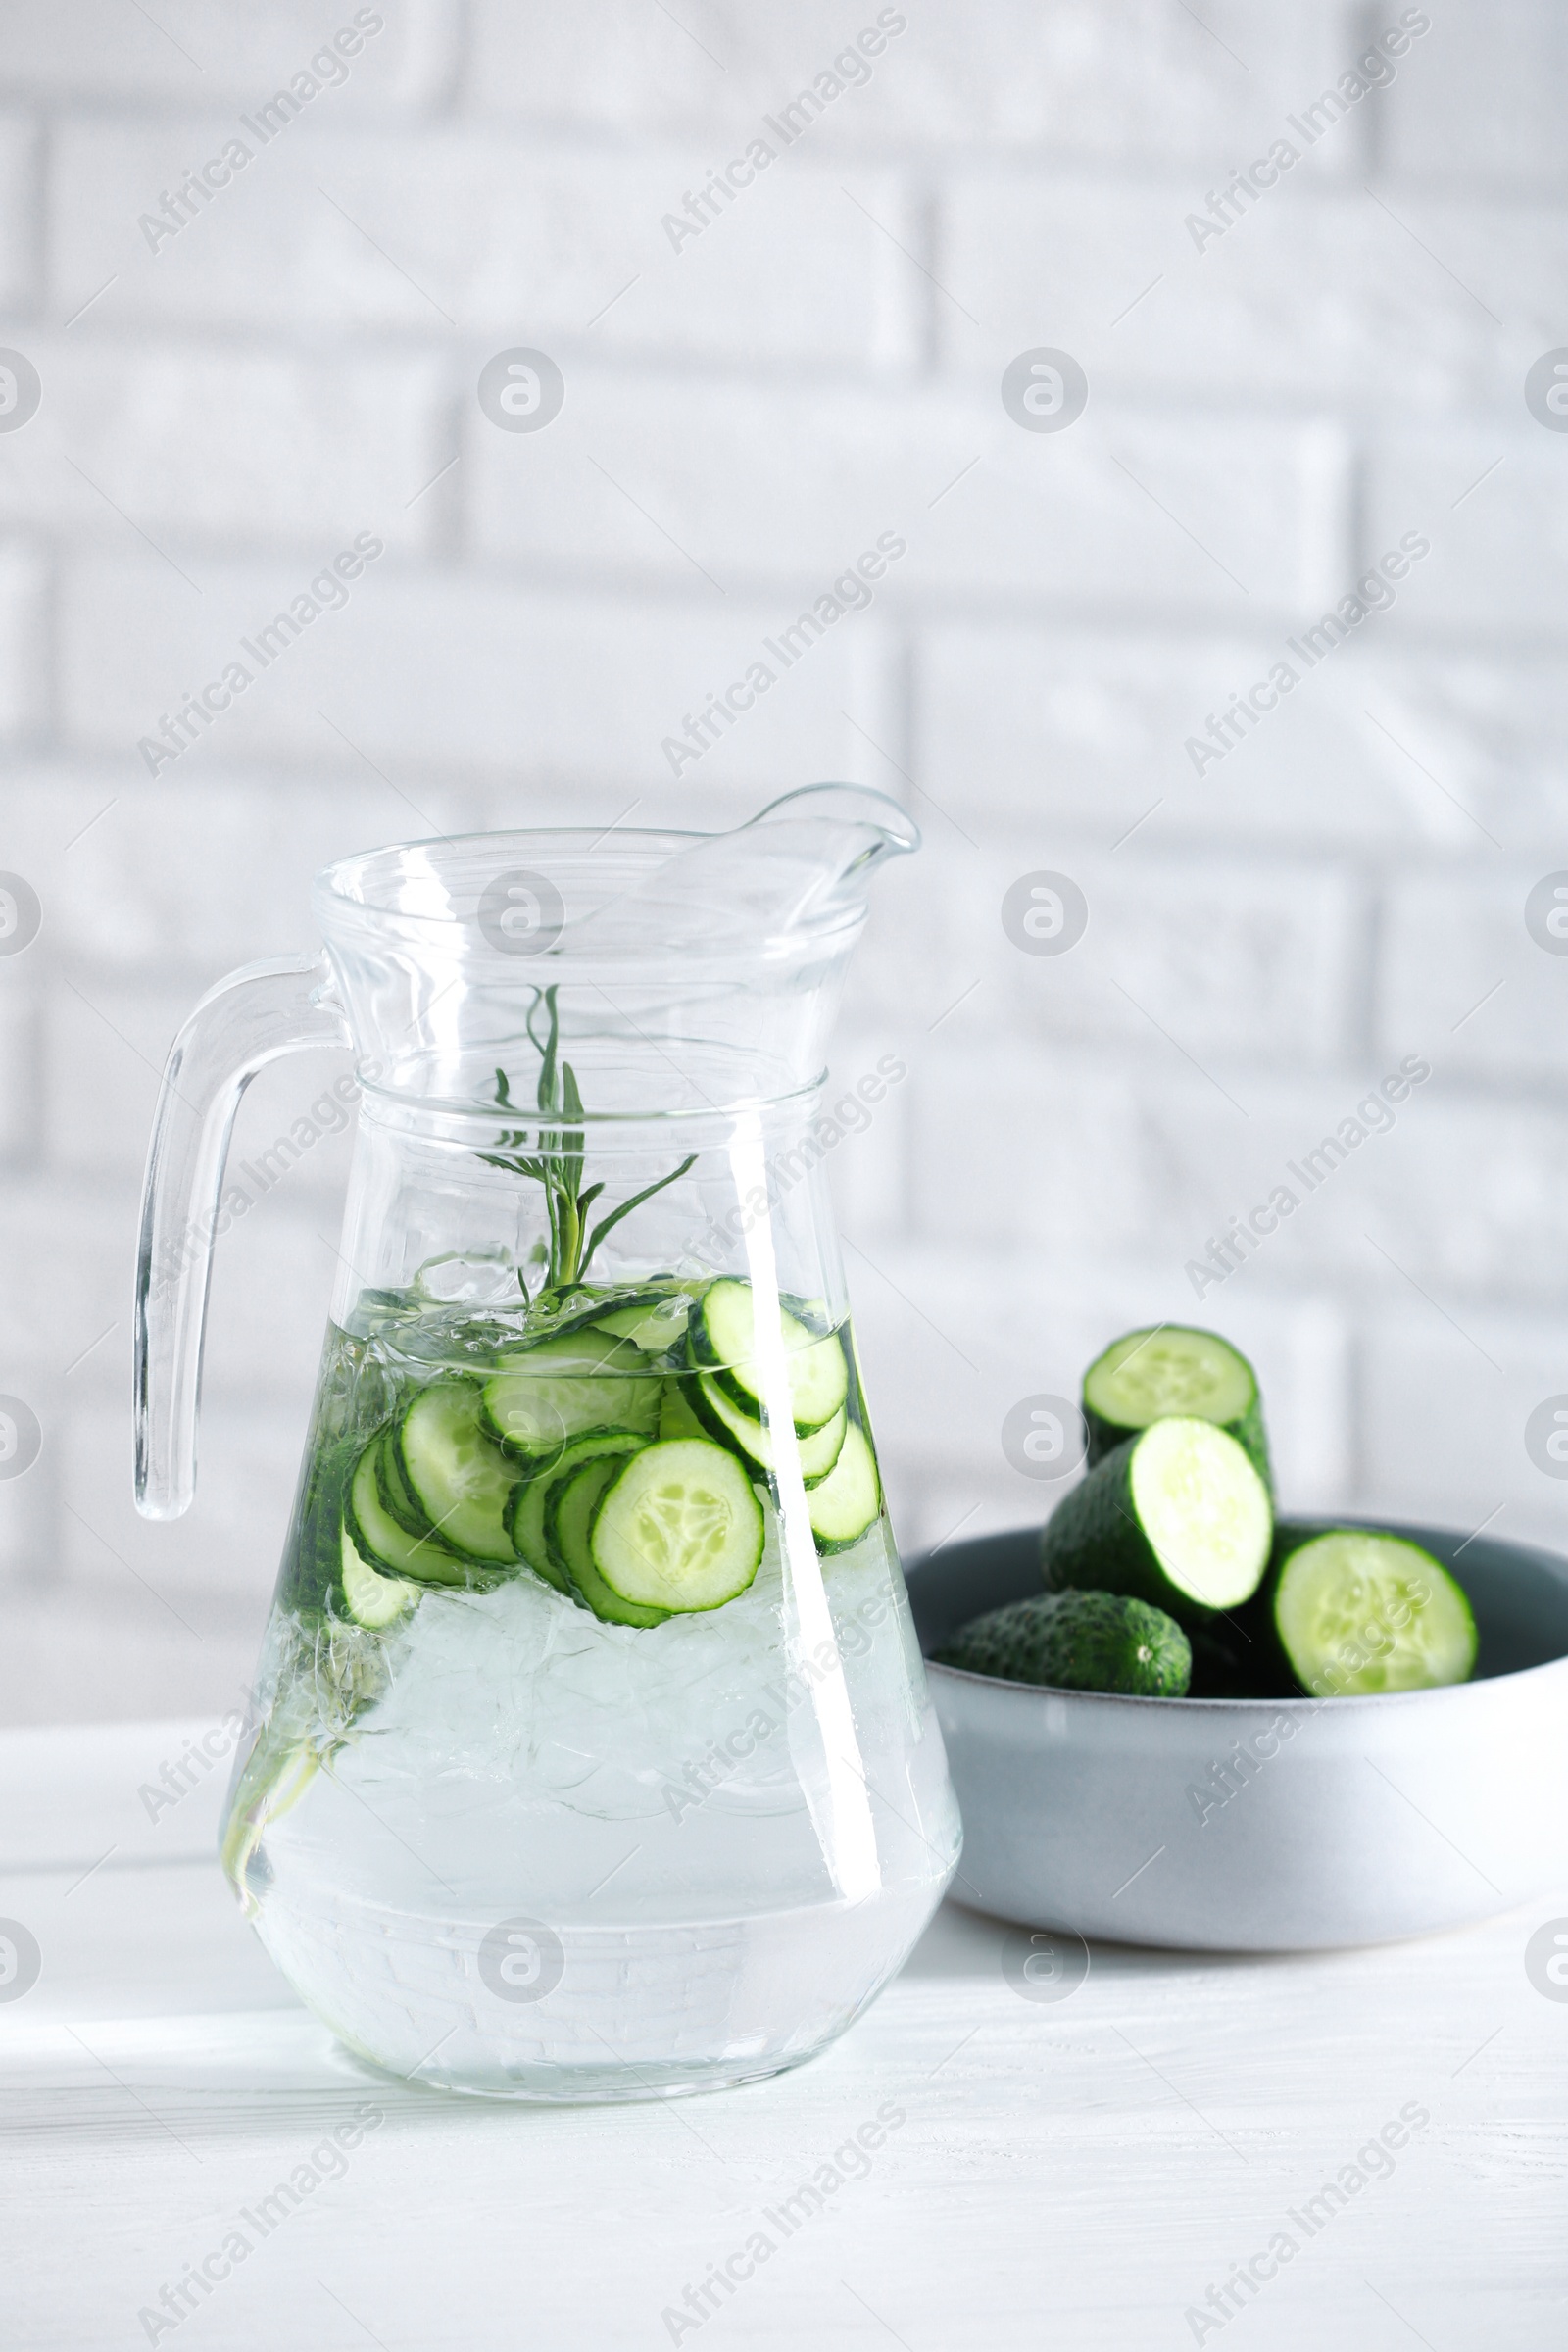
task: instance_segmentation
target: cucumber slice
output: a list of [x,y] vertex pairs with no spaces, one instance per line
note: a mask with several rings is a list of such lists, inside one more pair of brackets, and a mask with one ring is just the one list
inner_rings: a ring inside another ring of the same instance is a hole
[[626,1339],[593,1328],[554,1337],[525,1349],[509,1351],[481,1391],[485,1432],[510,1455],[533,1468],[553,1465],[566,1441],[591,1429],[614,1428],[640,1430],[651,1436],[656,1425],[662,1388],[643,1351]]
[[377,1481],[381,1501],[394,1520],[412,1536],[425,1536],[433,1533],[430,1520],[411,1493],[404,1477],[393,1425],[384,1432],[379,1444],[376,1460]]
[[593,1516],[590,1538],[591,1562],[608,1588],[625,1603],[683,1613],[716,1609],[751,1586],[763,1554],[764,1523],[761,1506],[742,1467],[727,1448],[704,1438],[652,1444],[619,1468]]
[[341,1533],[348,1485],[358,1455],[354,1446],[328,1444],[318,1453],[307,1471],[285,1547],[286,1568],[279,1594],[279,1607],[316,1624],[334,1603],[341,1581]]
[[711,1435],[693,1409],[686,1393],[690,1383],[689,1379],[673,1378],[666,1381],[662,1401],[658,1432],[659,1438],[663,1441],[680,1438],[700,1438]]
[[595,1318],[592,1328],[628,1340],[649,1354],[664,1354],[683,1344],[694,1302],[693,1294],[683,1291],[674,1293],[649,1292],[643,1299],[619,1307],[610,1313]]
[[553,1482],[546,1517],[547,1539],[558,1567],[572,1591],[600,1620],[646,1628],[664,1622],[671,1612],[665,1608],[626,1599],[604,1580],[596,1564],[591,1545],[591,1532],[607,1490],[621,1472],[616,1459],[602,1459],[586,1462],[561,1482]]
[[[711,1375],[692,1375],[687,1397],[699,1432],[732,1447],[753,1467],[770,1473],[775,1463],[773,1440],[764,1423],[740,1411]],[[808,1488],[821,1484],[838,1461],[848,1426],[848,1411],[842,1406],[830,1421],[808,1436],[796,1440],[803,1479]]]
[[1288,1661],[1303,1690],[1319,1697],[1356,1696],[1448,1686],[1471,1678],[1479,1642],[1470,1603],[1460,1585],[1428,1551],[1401,1538],[1364,1530],[1343,1529],[1314,1535],[1286,1550],[1272,1596],[1274,1626]]
[[554,1469],[518,1483],[509,1504],[509,1529],[516,1553],[540,1576],[564,1592],[571,1592],[568,1579],[550,1550],[546,1531],[547,1514],[552,1489],[586,1462],[637,1450],[649,1441],[638,1433],[622,1431],[595,1431],[567,1441]]
[[1170,1616],[1145,1602],[1110,1592],[1071,1591],[1034,1596],[998,1609],[968,1623],[935,1656],[938,1662],[970,1672],[1025,1684],[1142,1696],[1180,1697],[1188,1693],[1193,1660],[1188,1636]]
[[1217,1334],[1188,1327],[1164,1325],[1128,1333],[1110,1345],[1091,1365],[1084,1376],[1082,1397],[1090,1468],[1130,1436],[1162,1417],[1197,1417],[1217,1424],[1240,1443],[1272,1492],[1272,1482],[1258,1383],[1249,1361]]
[[548,1323],[548,1331],[535,1340],[523,1342],[512,1333],[509,1352],[515,1356],[528,1348],[603,1326],[609,1317],[629,1310],[647,1310],[675,1294],[688,1300],[692,1293],[673,1277],[653,1279],[644,1283],[571,1285],[561,1291],[538,1296],[530,1312],[530,1322],[540,1318]]
[[858,1422],[847,1426],[839,1455],[828,1476],[808,1491],[808,1513],[818,1552],[826,1556],[844,1550],[866,1534],[881,1512],[882,1494],[875,1457],[865,1432]]
[[344,1517],[356,1548],[365,1560],[382,1572],[429,1584],[467,1586],[472,1580],[472,1567],[433,1533],[414,1535],[398,1523],[384,1503],[379,1464],[387,1432],[367,1446],[358,1459],[350,1485]]
[[1216,1612],[1238,1608],[1259,1586],[1269,1559],[1273,1516],[1267,1487],[1241,1445],[1210,1421],[1189,1416],[1162,1419],[1115,1448],[1060,1502],[1042,1534],[1042,1561],[1048,1588],[1109,1591],[1146,1600],[1187,1626],[1206,1624]]
[[490,1441],[481,1424],[481,1390],[475,1382],[466,1379],[440,1380],[421,1390],[405,1411],[395,1437],[399,1468],[409,1493],[445,1543],[482,1561],[511,1564],[516,1558],[506,1525],[507,1506],[518,1473]]
[[387,1576],[361,1555],[346,1522],[341,1531],[340,1546],[342,1591],[346,1612],[355,1624],[372,1630],[381,1630],[397,1621],[416,1605],[421,1593],[419,1586],[407,1580]]
[[[760,1366],[757,1360],[753,1295],[750,1283],[728,1276],[710,1284],[692,1318],[688,1341],[689,1359],[696,1370],[710,1372],[740,1411],[760,1419],[764,1409]],[[846,1403],[849,1385],[848,1361],[836,1335],[822,1336],[787,1309],[779,1308],[779,1321],[787,1356],[795,1429],[803,1437],[825,1425]]]

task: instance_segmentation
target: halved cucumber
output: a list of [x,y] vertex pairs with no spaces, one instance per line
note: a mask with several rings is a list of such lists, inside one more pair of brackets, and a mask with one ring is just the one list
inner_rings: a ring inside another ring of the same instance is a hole
[[536,1573],[564,1592],[570,1590],[564,1573],[550,1550],[546,1533],[547,1515],[552,1489],[587,1462],[639,1449],[649,1441],[639,1433],[623,1431],[593,1431],[566,1442],[556,1464],[551,1469],[518,1483],[510,1501],[508,1527],[516,1552]]
[[378,1631],[397,1621],[415,1607],[420,1597],[420,1587],[414,1582],[385,1575],[361,1554],[346,1522],[341,1529],[340,1546],[342,1591],[346,1612],[357,1625]]
[[1257,1589],[1269,1559],[1273,1516],[1267,1487],[1241,1445],[1208,1420],[1186,1416],[1161,1419],[1106,1455],[1060,1503],[1043,1531],[1042,1561],[1048,1588],[1113,1591],[1152,1602],[1185,1625],[1203,1624],[1217,1612],[1236,1609]]
[[847,1426],[839,1455],[830,1473],[808,1492],[808,1513],[818,1552],[827,1555],[844,1550],[867,1533],[882,1509],[882,1494],[874,1453],[863,1429],[855,1421]]
[[1407,1540],[1364,1530],[1343,1529],[1316,1534],[1286,1549],[1271,1598],[1274,1626],[1289,1664],[1304,1690],[1323,1697],[1366,1695],[1446,1686],[1468,1681],[1476,1661],[1479,1638],[1468,1598],[1456,1580],[1427,1551]]
[[361,1453],[350,1484],[344,1516],[357,1550],[366,1561],[387,1574],[412,1578],[421,1583],[463,1586],[470,1584],[475,1564],[465,1560],[433,1533],[414,1534],[400,1524],[387,1507],[382,1487],[381,1458],[390,1431],[373,1438]]
[[606,1585],[623,1603],[672,1612],[695,1612],[717,1608],[751,1586],[763,1554],[764,1523],[761,1506],[743,1468],[729,1449],[704,1438],[655,1443],[625,1462],[607,1489],[593,1518],[589,1542],[592,1564]]
[[620,1473],[616,1459],[600,1459],[585,1463],[559,1482],[553,1482],[546,1514],[547,1538],[555,1563],[569,1589],[602,1620],[645,1628],[664,1622],[670,1610],[626,1599],[604,1580],[595,1563],[591,1547],[591,1532],[605,1493]]
[[[776,1462],[772,1436],[762,1421],[741,1412],[711,1375],[692,1375],[688,1387],[688,1401],[700,1432],[738,1450],[749,1463],[770,1474]],[[829,1422],[808,1436],[796,1440],[803,1481],[811,1488],[829,1475],[840,1455],[848,1423],[847,1409],[842,1406]]]
[[[760,1363],[757,1357],[753,1292],[750,1283],[728,1276],[710,1284],[692,1318],[688,1338],[688,1357],[695,1369],[709,1372],[740,1410],[758,1419],[765,1409]],[[806,1436],[827,1423],[845,1405],[849,1384],[848,1360],[836,1335],[822,1336],[786,1308],[778,1308],[778,1318],[786,1355],[796,1434]]]
[[409,1494],[441,1538],[453,1547],[484,1561],[509,1564],[516,1558],[506,1523],[507,1506],[519,1472],[491,1442],[481,1423],[481,1390],[468,1379],[438,1380],[419,1392],[406,1410],[395,1434],[398,1465]]
[[1272,1483],[1258,1384],[1250,1364],[1229,1343],[1213,1333],[1174,1324],[1130,1332],[1111,1344],[1090,1366],[1084,1377],[1082,1397],[1090,1468],[1130,1436],[1165,1416],[1200,1418],[1220,1426],[1241,1444],[1267,1484]]
[[511,1456],[532,1467],[552,1465],[568,1440],[596,1427],[642,1430],[651,1435],[657,1421],[662,1386],[642,1350],[627,1340],[595,1327],[545,1340],[530,1348],[509,1351],[482,1389],[482,1413],[485,1432]]

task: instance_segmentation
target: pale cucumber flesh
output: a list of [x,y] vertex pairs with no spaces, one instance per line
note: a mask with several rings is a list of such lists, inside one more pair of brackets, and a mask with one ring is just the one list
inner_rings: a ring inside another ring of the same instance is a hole
[[1163,1574],[1181,1595],[1208,1610],[1236,1608],[1257,1589],[1269,1556],[1273,1520],[1267,1490],[1241,1446],[1207,1419],[1172,1418],[1153,1423],[1137,1442],[1131,1460],[1130,1496],[1138,1521]]
[[1216,1334],[1178,1326],[1157,1327],[1125,1335],[1100,1355],[1084,1375],[1084,1404],[1109,1424],[1132,1432],[1166,1416],[1197,1417],[1223,1425],[1240,1419],[1257,1399],[1257,1383],[1248,1360]]
[[718,1607],[751,1586],[763,1553],[764,1524],[761,1506],[742,1466],[728,1449],[706,1438],[661,1441],[628,1459],[606,1492],[593,1517],[589,1547],[594,1568],[623,1602],[686,1613]]
[[399,1463],[407,1489],[444,1540],[458,1549],[488,1563],[511,1564],[515,1555],[506,1525],[507,1506],[518,1475],[482,1428],[480,1393],[475,1382],[465,1380],[440,1380],[421,1392],[406,1411],[397,1433]]
[[1423,1548],[1403,1539],[1356,1529],[1320,1534],[1288,1554],[1274,1592],[1274,1624],[1290,1665],[1304,1689],[1321,1697],[1361,1696],[1448,1686],[1469,1679],[1478,1649],[1475,1621],[1467,1597],[1455,1579]]
[[847,1428],[838,1457],[827,1477],[808,1492],[808,1509],[818,1550],[827,1553],[845,1549],[867,1533],[881,1513],[882,1494],[874,1453],[863,1429],[853,1421]]

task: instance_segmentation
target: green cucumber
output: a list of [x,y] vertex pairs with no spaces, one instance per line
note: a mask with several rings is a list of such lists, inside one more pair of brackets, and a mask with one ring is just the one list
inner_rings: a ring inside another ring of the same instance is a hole
[[488,1437],[481,1421],[481,1389],[472,1379],[440,1379],[420,1391],[404,1412],[395,1439],[399,1469],[408,1492],[442,1540],[457,1549],[484,1562],[511,1564],[516,1557],[506,1524],[507,1508],[518,1472]]
[[509,1505],[509,1531],[516,1553],[536,1573],[564,1592],[569,1592],[568,1579],[550,1550],[545,1533],[551,1490],[587,1462],[636,1450],[649,1442],[642,1434],[624,1431],[592,1431],[566,1442],[556,1464],[549,1470],[517,1483]]
[[736,1597],[752,1584],[763,1554],[765,1527],[761,1505],[742,1466],[729,1449],[706,1439],[683,1439],[653,1444],[620,1465],[593,1515],[589,1543],[592,1565],[606,1585],[624,1604],[683,1613],[711,1610]]
[[371,1630],[382,1630],[404,1616],[417,1604],[421,1589],[416,1583],[385,1575],[360,1553],[347,1523],[342,1526],[340,1544],[341,1581],[345,1612],[354,1623]]
[[808,1515],[819,1554],[830,1555],[845,1550],[866,1534],[882,1510],[882,1493],[875,1457],[866,1433],[858,1421],[848,1423],[837,1459],[827,1476],[809,1489],[808,1496]]
[[607,1490],[620,1474],[620,1463],[612,1456],[585,1462],[560,1482],[552,1482],[546,1512],[546,1534],[552,1556],[568,1589],[601,1620],[648,1629],[665,1621],[670,1610],[626,1599],[600,1575],[590,1544],[590,1535]]
[[1130,1436],[1162,1417],[1197,1417],[1217,1424],[1240,1443],[1272,1492],[1272,1479],[1258,1385],[1250,1363],[1225,1340],[1207,1331],[1174,1325],[1163,1325],[1127,1333],[1104,1349],[1084,1374],[1082,1400],[1090,1469]]
[[[775,1465],[774,1442],[765,1424],[738,1408],[710,1374],[691,1375],[687,1398],[699,1431],[738,1452],[750,1467],[771,1474]],[[848,1425],[848,1411],[842,1406],[829,1422],[807,1437],[796,1440],[803,1481],[809,1489],[825,1479],[838,1461]]]
[[1286,1659],[1303,1690],[1320,1697],[1359,1696],[1449,1686],[1469,1680],[1478,1654],[1477,1629],[1469,1600],[1454,1577],[1425,1549],[1401,1537],[1361,1529],[1347,1528],[1315,1533],[1282,1529],[1271,1599],[1273,1625]]
[[[760,1420],[766,1408],[760,1361],[757,1355],[754,1299],[750,1283],[728,1276],[710,1284],[692,1318],[688,1338],[688,1359],[695,1370],[709,1372],[741,1412]],[[796,1434],[805,1437],[828,1423],[847,1402],[850,1367],[837,1336],[822,1336],[786,1308],[778,1308],[778,1319],[785,1352]]]
[[378,1462],[388,1433],[380,1433],[362,1450],[350,1483],[344,1517],[356,1548],[364,1560],[386,1574],[411,1578],[425,1584],[467,1586],[473,1581],[471,1565],[433,1533],[414,1535],[398,1523],[385,1504]]
[[934,1654],[937,1661],[965,1671],[1026,1684],[1140,1696],[1182,1697],[1188,1692],[1194,1659],[1187,1635],[1168,1614],[1140,1600],[1112,1592],[1072,1591],[1025,1598],[973,1620]]
[[1273,1522],[1268,1489],[1241,1444],[1208,1420],[1186,1416],[1161,1419],[1113,1449],[1062,1499],[1042,1533],[1042,1560],[1047,1588],[1109,1591],[1150,1602],[1186,1626],[1202,1625],[1242,1604],[1258,1589],[1269,1560]]
[[508,1351],[483,1387],[481,1412],[486,1433],[510,1456],[532,1468],[552,1465],[568,1440],[595,1428],[638,1429],[650,1435],[657,1423],[662,1388],[643,1350],[624,1338],[593,1327],[544,1340],[531,1348]]

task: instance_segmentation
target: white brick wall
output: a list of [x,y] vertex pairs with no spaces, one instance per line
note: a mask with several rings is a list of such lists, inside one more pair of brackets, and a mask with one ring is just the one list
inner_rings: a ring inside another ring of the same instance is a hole
[[[224,1708],[249,1666],[290,1497],[330,1276],[344,1147],[330,1144],[220,1252],[201,1499],[178,1529],[139,1523],[128,1497],[127,1288],[154,1074],[181,1010],[228,965],[310,941],[309,874],[331,855],[417,830],[640,814],[718,825],[812,776],[855,776],[904,794],[927,830],[926,856],[887,877],[847,1003],[836,1059],[849,1078],[893,1048],[911,1075],[832,1162],[875,1410],[906,1541],[1031,1516],[1042,1499],[1001,1457],[999,1423],[1019,1395],[1072,1388],[1085,1357],[1116,1328],[1160,1315],[1213,1318],[1260,1362],[1288,1499],[1432,1514],[1561,1539],[1564,1495],[1525,1456],[1524,1417],[1568,1382],[1568,966],[1525,932],[1530,887],[1568,860],[1568,442],[1527,413],[1524,372],[1568,333],[1568,35],[1546,0],[1449,12],[1225,234],[1198,251],[1185,221],[1400,16],[1396,6],[1102,0],[909,7],[869,73],[678,252],[661,220],[840,55],[878,9],[403,0],[329,87],[155,251],[138,221],[353,18],[287,0],[236,11],[12,0],[0,48],[0,340],[39,368],[43,406],[0,446],[0,858],[39,892],[43,931],[0,971],[0,1387],[33,1400],[47,1445],[25,1479],[0,1482],[0,1710],[7,1719]],[[867,542],[895,527],[909,543],[876,597],[676,787],[661,739]],[[135,739],[362,528],[387,544],[352,595],[172,767],[148,777]],[[1409,1052],[1435,1074],[1244,1270],[1196,1300],[1185,1263]],[[1406,530],[1433,542],[1397,593],[1201,777],[1188,742]],[[514,343],[550,350],[568,391],[548,433],[498,434],[473,397],[479,368]],[[1037,345],[1069,349],[1090,377],[1089,409],[1065,434],[1023,433],[997,397],[1005,363]],[[1021,956],[1001,928],[1003,893],[1036,868],[1070,872],[1092,909],[1085,939],[1059,960]],[[243,1106],[240,1149],[267,1142],[320,1086],[317,1059],[270,1071]]]

